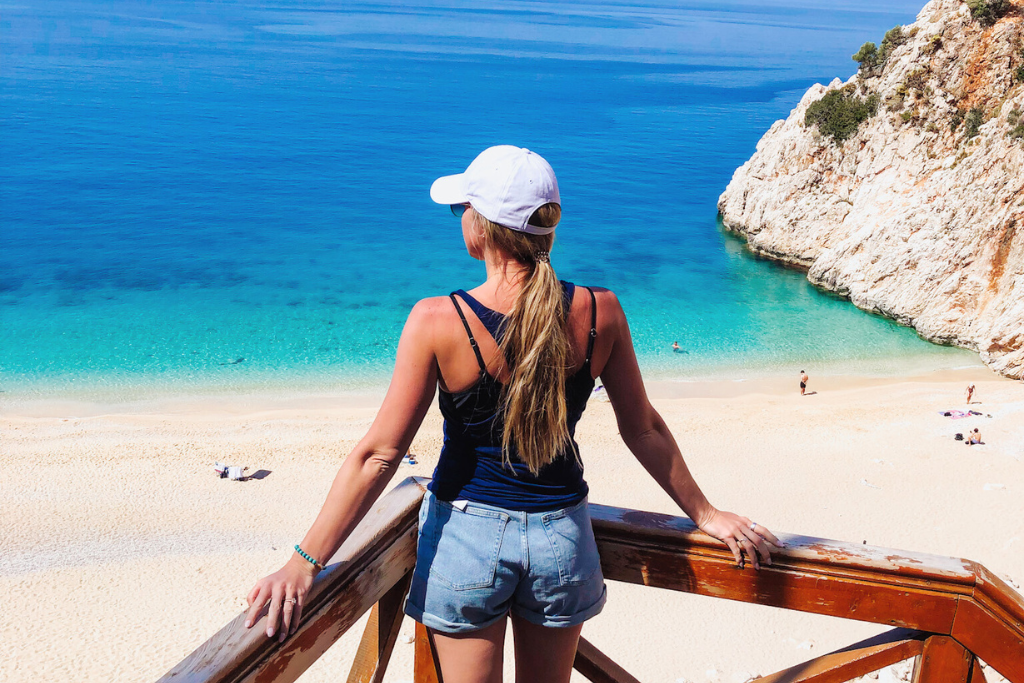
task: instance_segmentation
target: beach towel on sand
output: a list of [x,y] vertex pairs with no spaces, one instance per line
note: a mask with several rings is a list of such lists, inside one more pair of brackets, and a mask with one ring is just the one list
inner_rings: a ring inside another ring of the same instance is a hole
[[947,411],[939,411],[941,415],[955,419],[965,418],[970,416],[971,412],[956,410],[951,410]]

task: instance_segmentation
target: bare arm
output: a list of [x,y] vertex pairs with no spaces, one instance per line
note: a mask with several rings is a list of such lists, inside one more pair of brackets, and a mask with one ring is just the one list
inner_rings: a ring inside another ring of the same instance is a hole
[[708,501],[690,472],[675,440],[663,419],[651,404],[644,387],[625,314],[612,293],[608,292],[602,296],[611,298],[610,305],[601,308],[610,314],[613,332],[612,350],[601,376],[615,413],[620,433],[626,445],[645,469],[687,515],[706,533],[722,540],[730,547],[739,565],[743,564],[743,551],[752,560],[755,568],[759,568],[758,554],[767,565],[771,563],[768,541],[781,547],[776,537],[765,527],[752,524],[748,518],[718,510]]
[[[432,315],[436,300],[424,300],[415,306],[408,319],[400,340],[391,384],[384,401],[370,429],[344,462],[336,476],[320,513],[299,545],[308,554],[322,563],[329,560],[363,517],[388,484],[408,449],[432,401],[437,381],[437,367],[433,334]],[[274,637],[280,615],[282,624],[278,636],[282,641],[298,624],[305,595],[311,586],[315,571],[312,564],[294,552],[281,570],[257,582],[248,597],[250,608],[246,623],[250,627],[267,601],[272,601],[267,621],[267,636]]]

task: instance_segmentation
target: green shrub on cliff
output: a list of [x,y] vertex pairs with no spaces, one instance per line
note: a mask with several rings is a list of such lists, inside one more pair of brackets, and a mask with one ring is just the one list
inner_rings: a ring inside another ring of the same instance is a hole
[[833,90],[809,106],[805,116],[805,125],[815,125],[821,134],[830,136],[836,144],[841,144],[855,134],[861,123],[875,114],[878,106],[878,98],[876,94],[865,98],[856,97],[852,88],[848,86],[838,90]]
[[903,86],[907,91],[916,90],[920,92],[924,91],[927,82],[928,72],[926,69],[921,68],[915,70],[908,74],[903,84]]
[[888,31],[885,35],[880,46],[876,46],[873,42],[865,42],[858,51],[852,56],[853,60],[858,62],[861,72],[867,76],[873,75],[882,69],[893,50],[906,42],[910,34],[905,34],[901,26],[897,26]]
[[927,55],[932,55],[942,47],[942,36],[936,33],[922,48],[922,52]]
[[1007,114],[1007,120],[1010,127],[1008,134],[1011,137],[1019,139],[1024,137],[1024,121],[1021,120],[1021,110],[1015,107]]
[[987,26],[993,24],[1007,12],[1011,6],[1010,0],[966,0],[966,3],[973,17],[983,25]]
[[893,51],[898,47],[906,42],[907,38],[903,31],[902,26],[896,26],[888,31],[883,38],[879,51],[879,63],[884,65]]
[[970,139],[978,135],[980,127],[984,121],[984,113],[982,109],[978,107],[973,107],[966,115],[964,119],[964,133],[966,138]]
[[861,70],[872,70],[878,63],[878,59],[879,55],[877,47],[874,43],[869,41],[864,43],[858,52],[851,56],[853,60],[858,62]]
[[950,130],[955,132],[964,121],[965,115],[961,110],[957,109],[952,113],[950,121]]

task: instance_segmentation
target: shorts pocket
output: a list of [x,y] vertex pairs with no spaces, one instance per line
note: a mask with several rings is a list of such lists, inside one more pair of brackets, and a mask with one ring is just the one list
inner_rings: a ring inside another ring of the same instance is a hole
[[499,551],[509,516],[496,511],[470,508],[461,510],[432,496],[421,528],[417,556],[417,572],[430,581],[436,580],[455,590],[489,588],[494,585]]
[[558,568],[560,586],[578,586],[586,583],[600,570],[600,560],[590,518],[587,501],[585,500],[576,506],[546,514],[542,517],[544,528],[551,546]]

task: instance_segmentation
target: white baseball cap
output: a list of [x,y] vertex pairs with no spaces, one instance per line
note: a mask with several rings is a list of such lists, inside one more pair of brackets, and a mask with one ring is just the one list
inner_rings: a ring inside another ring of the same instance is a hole
[[530,225],[528,221],[537,209],[548,203],[560,204],[558,185],[553,169],[541,156],[527,149],[508,145],[491,146],[478,155],[463,173],[438,178],[430,188],[431,199],[437,203],[450,205],[470,203],[475,211],[494,223],[519,231],[537,235],[551,234],[556,228]]

